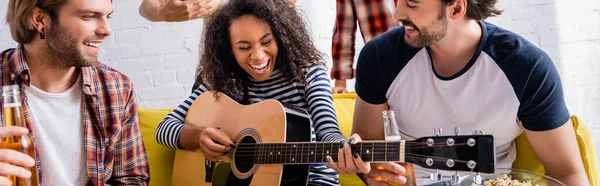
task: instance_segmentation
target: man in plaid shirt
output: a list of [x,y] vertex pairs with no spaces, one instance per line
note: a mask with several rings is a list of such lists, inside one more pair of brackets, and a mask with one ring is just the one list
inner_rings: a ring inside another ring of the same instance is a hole
[[[0,162],[0,185],[11,184],[5,176],[29,177],[37,176],[43,185],[149,185],[149,165],[141,135],[137,102],[133,86],[127,76],[97,61],[100,43],[112,33],[108,21],[113,10],[111,0],[9,0],[6,19],[11,31],[12,36],[19,44],[16,48],[5,50],[0,53],[0,86],[18,85],[27,129],[19,128],[23,132],[28,130],[34,141],[35,147],[35,165],[38,169],[38,174],[33,175],[23,167],[34,167],[34,160],[27,155],[6,149],[2,150],[1,162],[9,161],[12,165]],[[12,128],[1,128],[0,133]],[[13,130],[12,135],[20,134]],[[5,105],[1,102],[0,107]]]
[[391,10],[385,2],[389,0],[336,0],[336,16],[332,46],[332,54],[333,66],[331,72],[331,78],[335,80],[335,86],[332,93],[343,93],[347,92],[346,83],[346,79],[353,79],[355,75],[353,66],[355,51],[355,37],[357,29],[357,21],[361,32],[363,40],[365,43],[377,36],[399,25],[399,23],[393,19]]

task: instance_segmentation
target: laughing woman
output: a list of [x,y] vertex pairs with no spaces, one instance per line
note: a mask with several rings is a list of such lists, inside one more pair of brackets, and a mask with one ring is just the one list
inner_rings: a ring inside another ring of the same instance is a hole
[[[232,0],[210,17],[204,28],[203,53],[198,69],[196,80],[200,84],[189,97],[161,122],[156,132],[155,137],[158,143],[171,148],[180,149],[200,149],[207,159],[218,161],[226,152],[226,146],[233,142],[219,129],[187,125],[183,121],[192,102],[200,95],[209,90],[221,92],[241,103],[255,103],[268,99],[272,99],[309,110],[313,126],[313,141],[341,142],[346,140],[338,126],[333,104],[332,94],[326,68],[322,62],[321,55],[311,41],[302,19],[294,9],[289,7],[285,1],[261,0]],[[338,185],[338,173],[325,164],[315,164],[310,166],[308,185]],[[347,155],[351,152],[346,147],[338,158],[357,167],[369,167],[359,160]],[[356,173],[350,170],[344,173]]]

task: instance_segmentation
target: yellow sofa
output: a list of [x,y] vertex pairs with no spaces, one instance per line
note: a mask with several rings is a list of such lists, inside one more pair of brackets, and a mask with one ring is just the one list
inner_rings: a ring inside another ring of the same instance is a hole
[[[175,151],[164,147],[156,143],[154,139],[154,133],[158,124],[172,109],[155,109],[141,108],[140,111],[142,133],[148,156],[150,165],[150,171],[151,178],[150,185],[157,186],[168,186],[171,182],[171,178],[173,162]],[[578,144],[580,149],[582,159],[589,179],[592,185],[600,186],[600,172],[591,134],[586,126],[575,116],[570,117],[576,130]],[[514,168],[529,170],[544,174],[544,169],[537,156],[532,150],[524,134],[516,138],[517,148],[517,158],[513,165]],[[346,137],[350,136],[354,106],[356,94],[336,94],[334,97],[334,103],[338,120],[342,132]],[[355,175],[340,175],[340,185],[365,185]]]

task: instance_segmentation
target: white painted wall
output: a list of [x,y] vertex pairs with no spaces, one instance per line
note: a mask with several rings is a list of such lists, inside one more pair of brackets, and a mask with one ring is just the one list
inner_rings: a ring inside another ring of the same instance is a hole
[[[520,34],[547,52],[555,62],[561,74],[567,103],[571,113],[579,116],[587,123],[595,137],[596,148],[600,153],[600,1],[596,0],[501,0],[497,6],[505,10],[503,15],[487,20],[491,22]],[[140,106],[155,108],[176,107],[191,90],[196,65],[199,39],[203,22],[199,20],[182,23],[150,23],[138,15],[138,7],[142,0],[116,0],[114,4],[115,11],[111,24],[114,32],[102,46],[100,60],[116,68],[131,77],[137,89]],[[323,52],[330,64],[330,55],[332,28],[334,20],[335,0],[298,0],[298,9],[303,12],[317,47]],[[7,25],[3,23],[0,26],[0,49],[16,46],[11,37]],[[0,19],[4,23],[8,0],[0,0]],[[358,41],[357,51],[364,45]],[[350,80],[348,87],[352,89],[353,85]],[[359,33],[356,40],[361,41]]]

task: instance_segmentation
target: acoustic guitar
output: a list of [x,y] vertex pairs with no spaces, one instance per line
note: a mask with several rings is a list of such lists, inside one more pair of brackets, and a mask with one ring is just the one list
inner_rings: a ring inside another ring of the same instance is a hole
[[[189,109],[184,122],[190,125],[209,127],[219,127],[234,141],[237,148],[230,150],[223,162],[212,162],[205,158],[199,150],[192,151],[184,150],[176,150],[172,179],[172,185],[183,186],[233,185],[237,186],[246,185],[260,186],[283,185],[306,185],[308,180],[309,164],[327,164],[326,155],[332,156],[333,162],[337,162],[339,143],[335,142],[310,142],[311,136],[311,121],[308,113],[304,110],[284,105],[275,100],[267,100],[248,105],[241,105],[223,93],[217,93],[218,99],[214,98],[214,92],[208,91],[198,96]],[[411,163],[434,169],[493,173],[495,168],[495,157],[494,138],[490,135],[457,135],[455,136],[437,136],[425,137],[410,141],[401,140],[395,141],[363,141],[351,146],[351,150],[358,153],[364,162],[400,162]]]

